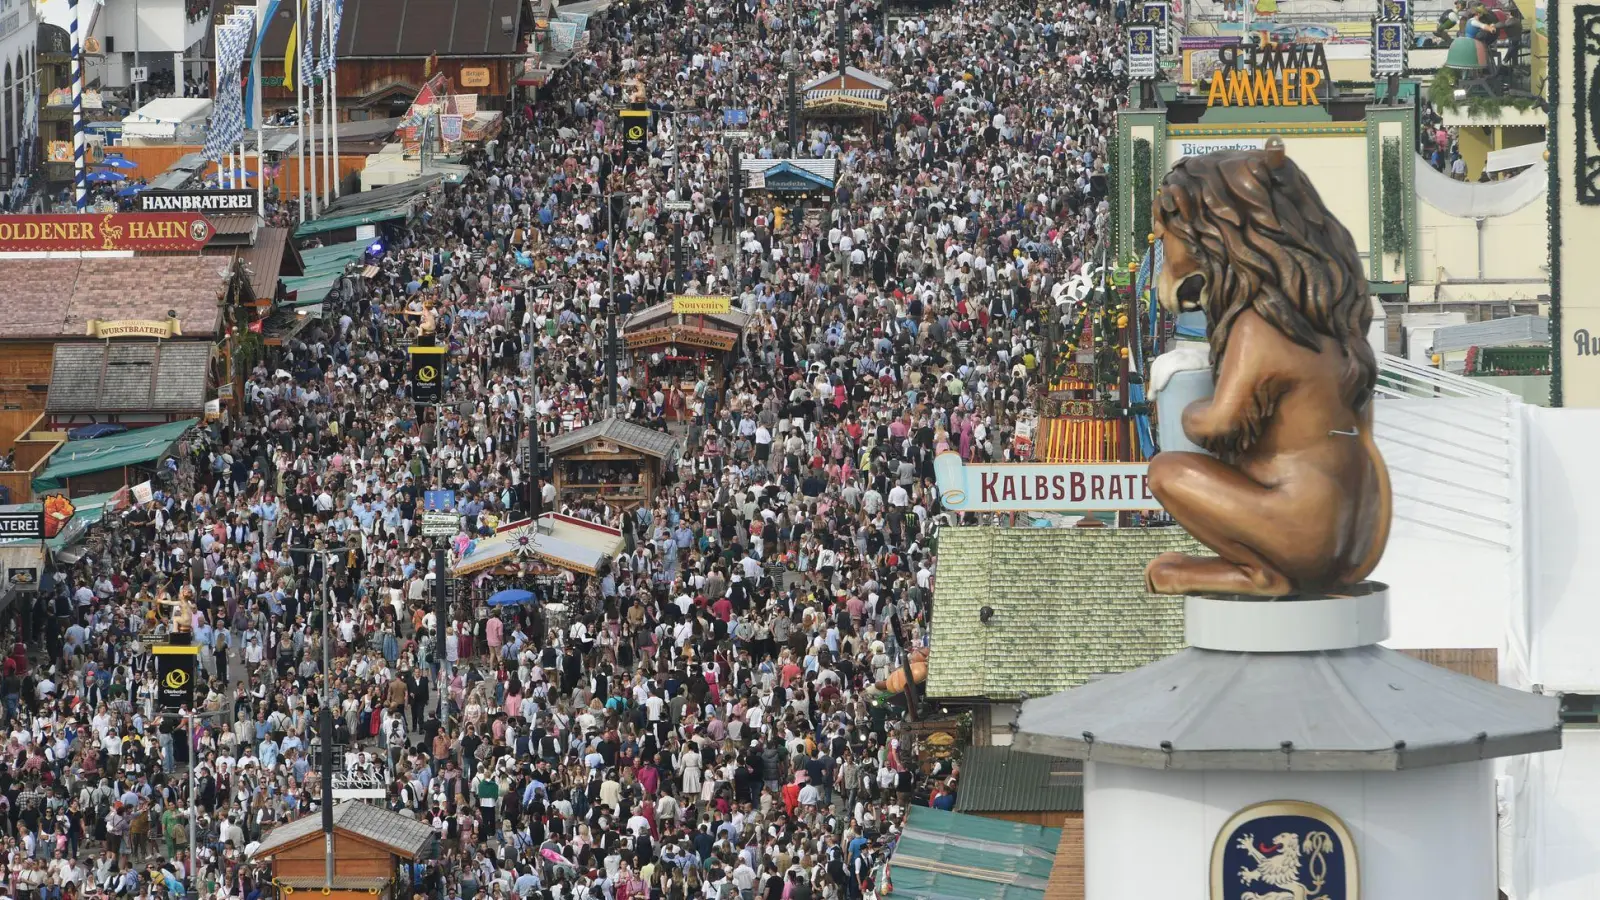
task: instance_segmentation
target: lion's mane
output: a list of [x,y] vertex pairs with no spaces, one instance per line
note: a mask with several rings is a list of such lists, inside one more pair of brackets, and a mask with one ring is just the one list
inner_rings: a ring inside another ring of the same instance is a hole
[[1371,396],[1377,373],[1376,358],[1366,338],[1372,317],[1367,284],[1351,234],[1328,210],[1303,172],[1279,150],[1222,151],[1180,160],[1164,180],[1154,204],[1154,214],[1167,233],[1179,238],[1204,272],[1208,288],[1206,308],[1214,366],[1221,367],[1235,318],[1250,308],[1295,343],[1320,352],[1322,336],[1334,339],[1346,357],[1340,392],[1352,409],[1361,413]]

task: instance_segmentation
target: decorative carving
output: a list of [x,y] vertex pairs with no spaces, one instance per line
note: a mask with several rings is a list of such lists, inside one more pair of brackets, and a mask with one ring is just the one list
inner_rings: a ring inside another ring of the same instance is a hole
[[1163,554],[1149,564],[1146,577],[1152,592],[1170,594],[1214,593],[1271,596],[1344,590],[1366,578],[1379,562],[1388,537],[1391,502],[1387,469],[1372,440],[1372,394],[1378,366],[1366,336],[1371,319],[1367,285],[1353,240],[1275,138],[1263,150],[1225,151],[1181,160],[1166,177],[1154,203],[1154,230],[1166,253],[1158,294],[1167,311],[1204,310],[1217,386],[1213,397],[1190,404],[1181,417],[1184,434],[1211,453],[1162,452],[1149,465],[1150,488],[1174,519],[1220,557]]
[[1576,171],[1576,201],[1583,205],[1600,205],[1600,5],[1578,5],[1573,8],[1574,20],[1574,120],[1577,125],[1576,144],[1574,156]]

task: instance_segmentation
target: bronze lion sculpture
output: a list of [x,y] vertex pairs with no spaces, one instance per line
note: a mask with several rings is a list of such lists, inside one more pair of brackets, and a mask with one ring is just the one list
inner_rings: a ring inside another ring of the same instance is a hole
[[1147,565],[1147,585],[1153,593],[1277,596],[1347,591],[1370,575],[1383,554],[1392,515],[1387,468],[1372,440],[1372,396],[1378,365],[1366,336],[1371,317],[1367,286],[1354,242],[1346,228],[1332,216],[1303,172],[1286,155],[1276,139],[1264,150],[1220,152],[1181,160],[1166,177],[1153,204],[1154,231],[1166,255],[1157,290],[1167,312],[1201,310],[1206,314],[1215,396],[1188,405],[1180,419],[1184,434],[1211,453],[1161,452],[1149,464],[1150,489],[1179,524],[1217,554],[1217,558],[1165,553]]

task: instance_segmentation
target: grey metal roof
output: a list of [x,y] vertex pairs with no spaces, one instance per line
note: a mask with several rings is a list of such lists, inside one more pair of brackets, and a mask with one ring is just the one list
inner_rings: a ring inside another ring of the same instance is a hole
[[1189,648],[1143,668],[1023,704],[1014,747],[1022,751],[1151,768],[1276,771],[1392,771],[1552,750],[1562,746],[1557,698],[1521,692],[1442,669],[1393,650],[1375,645],[1347,650],[1301,653],[1233,653]]
[[676,459],[680,449],[680,439],[673,435],[641,426],[619,418],[610,418],[575,430],[550,441],[546,450],[553,455],[596,439],[607,439],[634,450],[663,460],[670,463]]
[[211,348],[210,342],[168,342],[64,343],[55,345],[51,381],[45,409],[53,413],[98,412],[176,412],[194,415],[204,409]]
[[377,187],[371,190],[343,195],[325,208],[322,214],[324,218],[357,214],[390,207],[409,200],[444,182],[444,175],[430,174],[401,183]]
[[[415,858],[436,836],[431,827],[413,819],[360,801],[347,801],[334,805],[334,828],[382,845],[407,858]],[[321,831],[321,813],[313,813],[278,827],[267,834],[252,856],[257,859],[265,858],[276,851]]]
[[975,746],[967,749],[962,758],[955,811],[962,813],[1007,812],[1081,812],[1083,808],[1082,761],[1021,752],[1011,747],[991,746]]
[[1524,315],[1457,325],[1441,326],[1433,332],[1433,352],[1442,353],[1466,349],[1473,346],[1488,347],[1519,346],[1527,345],[1548,346],[1550,342],[1550,327],[1548,317]]

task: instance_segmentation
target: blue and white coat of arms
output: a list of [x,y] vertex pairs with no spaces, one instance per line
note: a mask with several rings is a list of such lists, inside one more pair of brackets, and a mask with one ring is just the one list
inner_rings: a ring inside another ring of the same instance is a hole
[[1211,860],[1212,900],[1358,900],[1359,884],[1356,851],[1347,829],[1336,815],[1323,807],[1299,801],[1273,801],[1251,806],[1234,815],[1218,833]]

